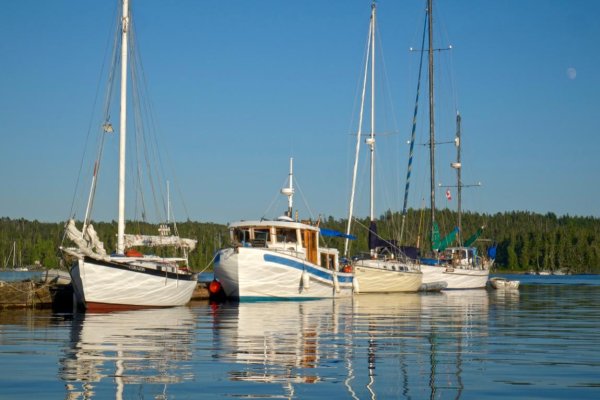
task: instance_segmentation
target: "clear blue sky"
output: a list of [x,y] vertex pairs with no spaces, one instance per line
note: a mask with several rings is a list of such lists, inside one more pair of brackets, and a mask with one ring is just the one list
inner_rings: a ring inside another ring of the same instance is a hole
[[[154,105],[188,212],[176,209],[176,217],[221,223],[262,217],[286,179],[289,156],[295,158],[295,171],[302,195],[295,198],[299,207],[306,200],[312,213],[346,217],[357,115],[357,88],[361,79],[370,11],[369,0],[339,0],[275,1],[133,0],[138,38]],[[600,217],[600,23],[600,2],[593,0],[548,0],[460,1],[436,0],[437,45],[452,45],[451,63],[439,61],[440,96],[450,78],[463,119],[464,183],[483,182],[483,187],[466,191],[465,208],[490,213],[520,210]],[[115,6],[113,1],[24,0],[4,2],[0,16],[0,216],[60,222],[68,216],[84,141],[88,129]],[[378,122],[378,128],[397,134],[380,136],[378,143],[379,191],[377,210],[400,209],[415,92],[418,55],[407,48],[419,47],[425,0],[380,0],[378,4],[379,40],[382,45],[385,68],[378,116],[394,123]],[[417,208],[426,190],[426,147],[417,146],[411,206]],[[448,165],[455,149],[440,145],[439,182],[453,182]],[[97,219],[115,219],[116,197],[98,208]],[[453,122],[440,117],[439,140],[451,140],[454,132]],[[359,198],[366,198],[366,165],[362,160]],[[368,214],[365,201],[360,200],[356,212],[360,217]],[[419,137],[426,134],[425,114],[420,114]],[[440,207],[456,207],[440,195]],[[273,213],[279,215],[285,205],[281,203]]]

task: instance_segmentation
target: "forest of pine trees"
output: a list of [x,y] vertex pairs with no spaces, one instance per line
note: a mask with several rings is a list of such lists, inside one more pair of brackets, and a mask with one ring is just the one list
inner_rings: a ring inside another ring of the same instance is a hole
[[[527,212],[511,212],[494,214],[463,213],[462,221],[464,236],[468,237],[480,227],[485,226],[484,233],[476,243],[482,253],[493,243],[497,244],[496,268],[503,271],[521,272],[538,271],[562,271],[570,273],[600,273],[600,219],[589,217],[556,216],[553,212],[544,215]],[[70,243],[63,241],[65,223],[50,223],[20,219],[0,218],[0,267],[13,265],[8,260],[15,242],[17,251],[17,263],[28,266],[38,263],[47,268],[56,268],[61,265],[59,247]],[[227,226],[219,224],[187,221],[177,223],[179,236],[198,239],[198,247],[190,255],[190,266],[197,271],[204,270],[210,263],[216,250],[228,244],[229,240]],[[422,250],[427,248],[428,238],[424,228],[428,210],[408,210],[402,244],[415,246],[419,239]],[[401,216],[389,211],[380,216],[378,226],[380,237],[396,239],[401,222]],[[94,222],[94,226],[107,250],[116,248],[116,222]],[[352,254],[367,250],[367,219],[357,219],[352,232],[358,237],[351,245]],[[442,235],[452,230],[456,219],[456,213],[447,209],[437,211],[437,217]],[[345,232],[346,219],[321,218],[320,226]],[[127,230],[132,233],[155,233],[155,227],[148,224],[130,222]],[[343,239],[327,238],[327,245],[343,250]]]

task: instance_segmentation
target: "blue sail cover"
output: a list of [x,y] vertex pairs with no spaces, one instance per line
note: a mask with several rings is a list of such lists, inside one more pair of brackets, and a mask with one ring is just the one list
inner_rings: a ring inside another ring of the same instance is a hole
[[320,234],[325,237],[337,237],[346,238],[352,240],[356,240],[356,237],[353,235],[348,235],[346,234],[332,229],[320,228]]
[[493,260],[496,258],[497,248],[497,246],[495,242],[490,248],[489,247],[487,253],[489,258]]
[[386,250],[393,254],[398,258],[402,256],[415,260],[419,258],[419,249],[412,246],[402,246],[398,245],[397,241],[392,239],[383,239],[378,236],[376,222],[372,221],[369,228],[369,236],[368,241],[370,250],[375,250],[382,251]]

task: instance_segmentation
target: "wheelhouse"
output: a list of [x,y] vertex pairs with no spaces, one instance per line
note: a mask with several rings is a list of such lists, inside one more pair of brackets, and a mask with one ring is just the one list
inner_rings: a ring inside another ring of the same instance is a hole
[[276,220],[274,221],[242,221],[230,225],[230,238],[234,247],[244,247],[263,248],[291,255],[328,269],[339,269],[339,253],[337,249],[319,247],[319,228],[309,223]]

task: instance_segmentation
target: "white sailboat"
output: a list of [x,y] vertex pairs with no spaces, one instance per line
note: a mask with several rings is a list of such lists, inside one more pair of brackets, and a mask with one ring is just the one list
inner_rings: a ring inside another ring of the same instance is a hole
[[226,296],[242,300],[255,299],[314,299],[352,296],[353,274],[340,271],[339,254],[338,249],[319,246],[320,236],[326,235],[328,231],[320,228],[318,223],[307,221],[299,221],[293,218],[293,159],[290,159],[289,186],[282,189],[281,193],[288,197],[288,208],[285,214],[275,220],[257,220],[235,222],[229,225],[231,246],[218,251],[214,264],[215,278],[221,284]]
[[13,241],[13,245],[11,251],[5,261],[4,268],[7,269],[11,259],[12,257],[12,270],[15,271],[23,272],[28,271],[27,267],[22,266],[22,262],[21,257],[19,257],[19,261],[17,264],[17,254],[16,241]]
[[[448,247],[448,243],[452,241],[451,236],[443,239],[439,239],[439,232],[437,228],[435,200],[435,134],[434,111],[434,77],[433,70],[434,60],[433,35],[433,21],[432,0],[428,0],[427,13],[429,47],[428,51],[429,61],[429,135],[430,159],[431,219],[433,255],[427,258],[421,258],[421,270],[423,274],[423,283],[427,284],[432,282],[445,281],[448,289],[468,289],[485,288],[489,275],[489,269],[494,259],[488,259],[477,253],[477,248],[471,245],[476,239],[478,234],[469,239],[466,244],[461,243],[460,232],[462,228],[460,221],[460,194],[458,199],[459,205],[459,225],[454,234],[458,234],[459,246]],[[460,171],[462,167],[460,157],[460,115],[457,114],[457,136],[455,140],[457,147],[457,161],[451,164],[457,171],[457,187],[460,193],[462,186]]]
[[[125,234],[125,205],[127,101],[128,50],[128,41],[131,25],[128,0],[122,0],[122,15],[118,29],[121,40],[121,69],[119,141],[118,220],[117,247],[114,254],[107,254],[91,223],[91,212],[96,188],[100,156],[96,161],[82,230],[76,228],[74,220],[70,220],[66,227],[66,235],[78,247],[61,247],[61,251],[75,260],[70,270],[75,293],[79,303],[89,310],[122,309],[149,307],[167,307],[184,305],[189,301],[197,283],[197,276],[187,268],[187,254],[194,249],[197,241],[172,235],[167,227],[161,226],[158,236]],[[172,246],[184,253],[177,257],[165,257],[154,255],[142,255],[139,251],[127,250],[137,246],[151,247],[160,246]],[[112,131],[112,126],[107,119],[103,125],[104,135]]]
[[[352,268],[354,272],[355,293],[415,292],[420,289],[423,277],[418,264],[405,258],[399,259],[400,251],[392,240],[384,240],[377,235],[377,231],[374,208],[374,184],[375,176],[374,172],[375,158],[375,37],[376,27],[376,5],[373,1],[371,8],[370,26],[360,113],[352,180],[352,189],[350,201],[347,229],[346,233],[350,235],[352,222],[359,153],[365,104],[365,98],[370,61],[371,89],[370,134],[366,140],[370,153],[370,202],[369,253],[368,257],[355,258],[352,262]],[[348,239],[346,239],[344,256],[348,257]]]

